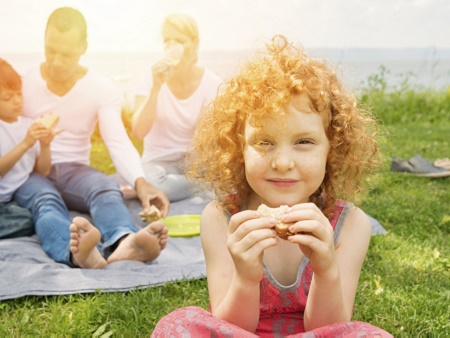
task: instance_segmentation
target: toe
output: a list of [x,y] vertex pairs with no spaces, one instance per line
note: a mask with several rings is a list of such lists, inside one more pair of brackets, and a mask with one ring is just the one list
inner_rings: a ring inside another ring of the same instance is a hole
[[91,229],[93,226],[87,219],[78,216],[73,219],[73,223],[78,229],[79,230],[87,231]]
[[161,232],[163,230],[164,226],[164,225],[161,221],[157,221],[152,223],[148,226],[151,231],[155,233]]

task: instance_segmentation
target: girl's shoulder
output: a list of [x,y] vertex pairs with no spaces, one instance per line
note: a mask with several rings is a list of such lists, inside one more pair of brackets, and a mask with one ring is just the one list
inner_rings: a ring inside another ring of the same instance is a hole
[[367,242],[367,246],[370,240],[371,234],[371,225],[370,220],[366,213],[362,210],[351,203],[345,203],[344,201],[344,205],[336,226],[336,230],[340,226],[342,234],[339,237],[339,243],[354,243],[354,241]]
[[226,240],[226,234],[228,230],[228,220],[222,208],[217,201],[212,201],[205,207],[203,211],[201,216],[200,227],[200,235],[202,243],[204,250],[209,251],[208,248],[214,251],[214,247],[219,244]]
[[223,210],[217,200],[213,200],[206,205],[202,213],[202,217],[206,217],[217,212],[218,213],[223,213]]
[[202,231],[204,227],[213,228],[216,223],[222,224],[224,222],[228,224],[226,213],[225,214],[224,210],[216,200],[214,200],[207,204],[202,213],[201,218],[200,226]]

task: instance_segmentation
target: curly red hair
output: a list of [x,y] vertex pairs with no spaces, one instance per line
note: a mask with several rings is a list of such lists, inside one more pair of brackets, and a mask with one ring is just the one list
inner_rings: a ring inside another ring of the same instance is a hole
[[330,143],[330,149],[327,160],[325,177],[320,187],[310,198],[330,218],[337,198],[352,200],[359,190],[366,175],[380,160],[378,144],[375,138],[378,129],[376,122],[368,111],[358,108],[356,97],[343,86],[332,69],[325,61],[312,58],[294,44],[288,42],[284,36],[276,35],[266,47],[266,54],[249,61],[226,85],[214,101],[207,113],[199,120],[193,142],[187,156],[188,176],[197,181],[208,184],[215,192],[222,207],[226,210],[233,210],[245,204],[251,190],[246,180],[243,153],[245,125],[247,121],[253,126],[260,129],[262,120],[268,117],[274,117],[286,114],[286,107],[294,96],[307,95],[313,110],[322,116],[326,134]]

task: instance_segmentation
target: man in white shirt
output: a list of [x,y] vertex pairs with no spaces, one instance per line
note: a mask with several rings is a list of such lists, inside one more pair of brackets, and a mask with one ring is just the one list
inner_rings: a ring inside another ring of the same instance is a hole
[[[24,116],[35,118],[52,112],[60,115],[59,128],[65,131],[56,136],[52,144],[52,171],[48,177],[52,184],[43,198],[34,199],[33,194],[40,188],[31,184],[29,189],[16,198],[35,215],[35,228],[44,249],[55,261],[84,268],[102,268],[109,263],[120,260],[150,261],[157,257],[166,244],[168,231],[161,222],[154,222],[138,232],[125,205],[119,187],[110,177],[89,166],[90,139],[98,120],[101,133],[118,173],[134,186],[145,210],[153,204],[160,209],[163,217],[167,215],[169,204],[166,194],[147,183],[140,161],[139,154],[128,137],[121,119],[121,103],[119,91],[111,80],[79,64],[80,59],[87,49],[87,31],[85,19],[79,11],[67,6],[55,10],[49,17],[45,33],[45,62],[23,74]],[[95,223],[95,227],[84,218],[78,217],[71,221],[66,208],[56,207],[62,198],[69,209],[90,213]],[[97,248],[100,238],[112,254],[106,258]]]

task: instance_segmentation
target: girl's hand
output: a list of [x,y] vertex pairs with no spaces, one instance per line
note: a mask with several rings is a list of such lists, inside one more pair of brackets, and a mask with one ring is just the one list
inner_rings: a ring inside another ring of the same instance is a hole
[[314,203],[305,203],[292,206],[291,211],[287,213],[282,217],[282,221],[288,223],[296,222],[289,227],[289,231],[295,235],[288,237],[289,242],[298,244],[301,250],[308,259],[315,274],[325,274],[328,272],[332,273],[333,269],[337,268],[337,262],[335,253],[334,236],[333,229],[328,219]]
[[247,210],[235,214],[231,217],[228,229],[227,240],[227,246],[234,263],[236,271],[239,277],[244,280],[253,283],[259,283],[263,275],[263,267],[262,262],[264,250],[272,246],[277,245],[279,240],[276,236],[276,232],[272,229],[276,221],[265,218],[261,218],[256,211]]

